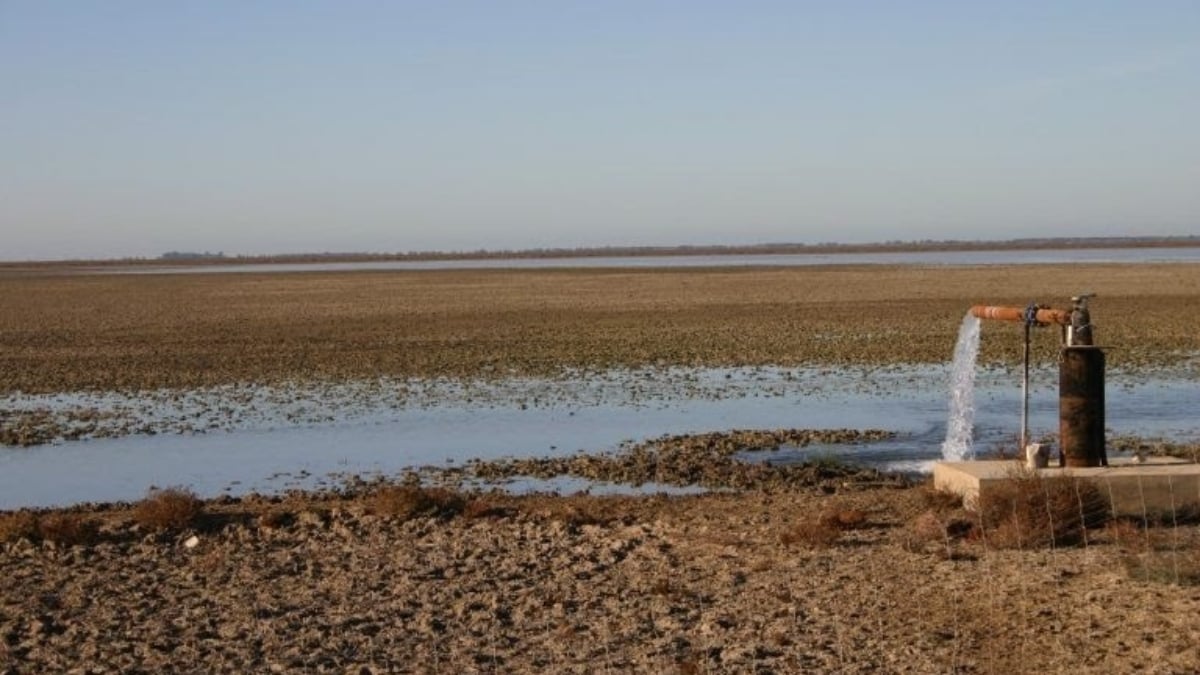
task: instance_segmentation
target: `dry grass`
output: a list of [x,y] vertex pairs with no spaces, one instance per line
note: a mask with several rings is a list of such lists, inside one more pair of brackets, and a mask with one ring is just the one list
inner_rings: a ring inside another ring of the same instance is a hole
[[1149,530],[1145,529],[1128,519],[1119,518],[1108,521],[1103,530],[1103,534],[1108,542],[1121,548],[1126,551],[1145,551],[1149,545]]
[[1147,521],[1143,519],[1117,518],[1106,523],[1102,533],[1106,542],[1120,548],[1123,552],[1137,554],[1175,550],[1180,545],[1176,537],[1177,530],[1167,522],[1157,521]]
[[495,503],[490,500],[482,498],[474,498],[467,500],[462,512],[463,517],[468,519],[491,518],[505,517],[511,515],[514,511],[512,508],[503,506]]
[[382,487],[367,498],[367,507],[373,514],[405,520],[420,517],[450,518],[463,513],[467,503],[463,496],[453,491],[443,488],[430,488],[408,485]]
[[1181,586],[1200,586],[1200,550],[1193,549],[1179,551],[1149,551],[1123,556],[1122,561],[1129,576],[1134,580],[1155,583],[1171,584]]
[[92,545],[100,538],[99,523],[93,518],[82,513],[71,511],[54,511],[42,514],[23,511],[4,514],[0,514],[0,543],[12,543],[23,539],[32,542],[49,541],[61,546]]
[[833,523],[819,519],[803,520],[793,525],[780,534],[780,542],[786,546],[800,546],[808,548],[827,548],[833,546],[841,539],[842,530]]
[[866,511],[857,508],[837,506],[831,506],[820,515],[819,520],[840,531],[859,529],[867,525],[869,517]]
[[134,509],[133,514],[134,520],[142,527],[153,530],[182,530],[195,526],[203,510],[203,503],[192,491],[182,488],[167,488],[151,491]]
[[1104,539],[1110,544],[1119,548],[1122,553],[1121,562],[1130,578],[1138,581],[1186,586],[1200,586],[1200,551],[1195,540],[1183,541],[1178,526],[1166,525],[1161,522],[1150,522],[1140,519],[1120,518],[1108,522],[1103,531]]
[[786,546],[798,545],[809,548],[826,548],[834,545],[840,541],[844,532],[862,528],[868,524],[869,517],[866,511],[834,502],[828,505],[814,517],[807,517],[789,525],[779,536],[780,542]]
[[38,524],[38,530],[41,538],[46,541],[50,541],[63,546],[86,545],[94,544],[100,538],[99,523],[93,519],[79,513],[71,512],[59,512],[48,514],[40,518]]
[[[879,266],[781,269],[447,271],[175,276],[21,275],[0,272],[0,393],[200,386],[236,382],[296,379],[433,375],[556,374],[564,368],[591,369],[652,364],[757,365],[932,363],[945,361],[966,308],[979,302],[1025,305],[1031,298],[1062,303],[1084,280],[1100,295],[1093,306],[1102,343],[1122,346],[1109,354],[1112,368],[1181,363],[1200,349],[1200,337],[1190,319],[1200,288],[1200,265],[1074,265],[937,269]],[[982,361],[1019,362],[1020,332],[1006,325],[986,325]],[[1038,335],[1038,358],[1047,363],[1058,341]]]
[[268,529],[275,529],[284,528],[295,522],[295,515],[285,510],[274,509],[276,510],[268,510],[259,515],[257,519],[257,526]]
[[904,549],[916,553],[923,553],[932,550],[936,551],[949,550],[952,544],[947,520],[935,510],[929,510],[907,522],[898,532],[899,542]]
[[39,520],[36,514],[26,511],[0,514],[0,543],[10,543],[24,539],[34,541],[39,538]]
[[[514,501],[515,510],[536,518],[563,523],[572,527],[632,522],[647,508],[655,508],[665,503],[660,496],[643,498],[618,495],[593,496],[584,494],[561,496],[549,494],[531,494]],[[677,503],[686,503],[686,498]]]
[[963,500],[961,496],[952,492],[935,488],[931,479],[917,488],[924,507],[937,513],[945,513],[961,511],[963,507]]
[[797,545],[810,548],[824,548],[832,546],[842,540],[844,533],[865,528],[871,526],[871,514],[850,500],[839,497],[833,497],[814,514],[810,514],[787,524],[779,534],[779,541],[786,546]]
[[1087,543],[1088,530],[1095,530],[1108,519],[1110,511],[1107,501],[1097,488],[1088,482],[1072,478],[1048,479],[1033,471],[1018,469],[999,486],[982,495],[978,504],[978,517],[981,528],[980,536],[988,547],[1026,549]]
[[975,517],[964,508],[962,497],[954,493],[936,489],[931,480],[915,488],[913,497],[900,512],[901,524],[893,533],[893,539],[903,548],[911,552],[932,553],[940,557],[962,558],[962,544],[976,532]]

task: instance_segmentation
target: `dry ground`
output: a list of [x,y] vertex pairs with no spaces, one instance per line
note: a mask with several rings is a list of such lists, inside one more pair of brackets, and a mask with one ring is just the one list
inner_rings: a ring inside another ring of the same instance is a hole
[[[484,497],[467,503],[459,515],[388,515],[378,500],[307,497],[213,503],[193,549],[184,545],[192,530],[156,534],[134,524],[132,511],[122,508],[83,514],[104,523],[94,544],[71,547],[9,542],[0,554],[0,672],[172,672],[657,673],[1195,673],[1200,665],[1200,586],[1177,584],[1179,564],[1195,573],[1197,533],[1193,526],[1140,531],[1135,525],[1093,531],[1086,546],[1025,551],[997,550],[977,540],[951,540],[912,527],[929,518],[930,501],[920,489],[866,489],[826,483],[822,488],[678,498]],[[1144,550],[1147,535],[1164,545],[1154,574],[1137,576],[1127,562]],[[831,512],[847,524],[827,539],[807,527]]]
[[[512,373],[555,374],[566,368],[598,369],[655,364],[723,365],[943,363],[951,353],[958,326],[968,307],[977,303],[1024,305],[1032,300],[1065,306],[1067,297],[1084,289],[1099,293],[1092,316],[1113,368],[1185,364],[1200,348],[1194,320],[1195,300],[1200,293],[1200,265],[1173,264],[931,268],[882,266],[778,269],[462,271],[127,276],[0,273],[0,392],[197,386],[231,382],[417,375],[488,376]],[[988,324],[983,345],[984,361],[1017,362],[1020,331],[1013,326]],[[1038,338],[1039,358],[1050,361],[1057,339],[1048,332]]]

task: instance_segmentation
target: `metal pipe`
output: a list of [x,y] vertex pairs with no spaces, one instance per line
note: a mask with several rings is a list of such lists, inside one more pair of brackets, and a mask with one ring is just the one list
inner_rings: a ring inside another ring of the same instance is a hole
[[1024,456],[1029,443],[1028,433],[1029,397],[1030,353],[1030,333],[1031,325],[1027,322],[1024,327],[1023,364],[1022,395],[1022,409],[1020,443],[1018,456]]
[[[990,319],[1020,322],[1026,322],[1026,308],[978,305],[972,307],[970,311],[973,316],[982,319]],[[1046,324],[1071,325],[1071,315],[1069,311],[1065,310],[1046,308],[1038,308],[1035,315],[1037,323]]]

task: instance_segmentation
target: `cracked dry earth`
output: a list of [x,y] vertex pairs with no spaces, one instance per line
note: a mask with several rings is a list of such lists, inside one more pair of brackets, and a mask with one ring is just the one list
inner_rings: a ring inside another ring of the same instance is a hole
[[[1200,589],[1132,580],[1122,569],[1115,545],[1021,552],[965,548],[951,559],[898,543],[905,524],[924,508],[918,488],[827,488],[685,497],[482,496],[486,506],[449,519],[372,516],[364,500],[312,495],[208,505],[228,520],[199,534],[196,546],[186,547],[190,532],[158,536],[137,531],[126,507],[96,507],[103,526],[99,543],[68,548],[17,541],[0,552],[0,673],[64,672],[599,673],[950,673],[1193,673],[1200,669]],[[809,546],[786,533],[829,507],[863,513],[866,519],[829,546]]]

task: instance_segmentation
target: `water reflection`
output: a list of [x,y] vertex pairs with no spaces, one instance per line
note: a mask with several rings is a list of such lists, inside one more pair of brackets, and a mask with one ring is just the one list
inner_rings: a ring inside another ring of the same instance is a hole
[[554,268],[680,268],[845,265],[990,265],[1100,263],[1200,263],[1200,247],[1162,247],[1153,248],[1059,249],[972,251],[931,251],[868,253],[706,255],[606,257],[510,258],[409,261],[319,262],[251,264],[174,265],[91,268],[87,271],[118,274],[195,274],[240,273],[328,272],[383,270],[549,269]]
[[[207,496],[336,485],[343,476],[393,475],[405,468],[451,466],[476,458],[556,456],[615,450],[623,440],[639,441],[664,435],[750,429],[801,428],[882,428],[899,432],[895,439],[864,445],[786,448],[765,457],[772,462],[796,462],[817,456],[837,456],[884,468],[915,469],[940,457],[947,416],[947,370],[943,367],[849,371],[766,369],[673,369],[649,376],[643,372],[549,381],[525,380],[453,387],[443,382],[436,396],[416,397],[405,404],[371,398],[391,390],[375,382],[362,385],[373,394],[347,399],[363,407],[355,413],[289,424],[282,416],[254,417],[226,432],[137,435],[0,451],[0,508],[137,499],[151,486],[186,485]],[[1107,419],[1111,432],[1192,440],[1198,433],[1193,412],[1200,407],[1200,382],[1166,378],[1137,383],[1110,376]],[[982,452],[1015,438],[1019,421],[1019,390],[1011,373],[981,373],[976,390],[976,446]],[[1057,398],[1053,387],[1043,386],[1032,391],[1030,427],[1034,437],[1057,430]],[[577,481],[568,481],[571,490],[589,487]]]

